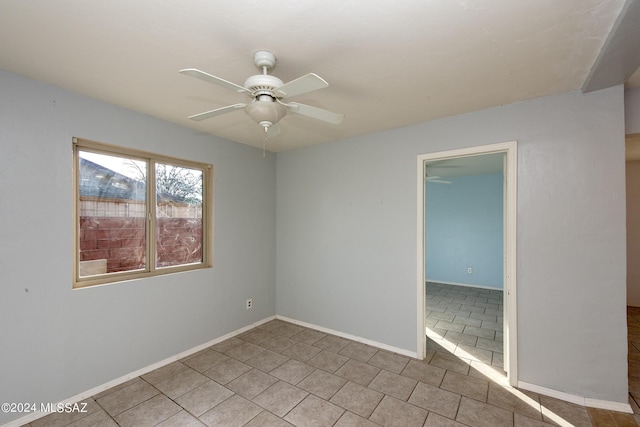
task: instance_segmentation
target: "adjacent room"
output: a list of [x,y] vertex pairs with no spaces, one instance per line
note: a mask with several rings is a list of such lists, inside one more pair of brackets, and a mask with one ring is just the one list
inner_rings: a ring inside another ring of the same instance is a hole
[[640,0],[542,2],[538,0],[431,2],[274,1],[269,3],[184,0],[151,1],[7,0],[0,2],[0,214],[0,334],[0,426],[74,425],[411,426],[633,425],[640,420],[637,335],[637,264],[628,232],[635,221],[625,169],[625,141],[640,134]]
[[426,313],[427,347],[450,349],[451,354],[463,352],[497,368],[504,369],[503,355],[504,287],[505,262],[504,239],[504,198],[505,194],[504,167],[505,153],[498,153],[430,161],[425,165],[425,237]]

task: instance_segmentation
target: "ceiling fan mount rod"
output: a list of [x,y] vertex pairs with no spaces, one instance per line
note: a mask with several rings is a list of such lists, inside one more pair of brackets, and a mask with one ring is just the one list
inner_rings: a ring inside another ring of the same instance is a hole
[[258,69],[262,70],[264,76],[267,74],[267,71],[272,70],[275,66],[276,62],[276,58],[274,54],[269,51],[261,50],[254,53],[254,63]]

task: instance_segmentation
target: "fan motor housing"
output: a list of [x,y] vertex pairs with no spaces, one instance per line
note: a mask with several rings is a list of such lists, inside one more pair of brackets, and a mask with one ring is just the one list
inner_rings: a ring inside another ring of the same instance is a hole
[[271,96],[275,98],[277,97],[275,93],[276,90],[283,85],[283,81],[276,77],[271,75],[262,74],[260,75],[255,75],[251,76],[245,81],[244,86],[247,89],[251,91],[254,97],[265,94]]

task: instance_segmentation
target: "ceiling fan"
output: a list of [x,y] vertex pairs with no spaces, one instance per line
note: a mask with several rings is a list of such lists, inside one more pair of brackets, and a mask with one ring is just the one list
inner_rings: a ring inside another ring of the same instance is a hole
[[426,176],[425,178],[427,182],[443,184],[450,184],[453,182],[445,180],[444,180],[439,176]]
[[332,124],[339,124],[344,119],[343,115],[319,108],[294,102],[284,102],[287,98],[328,87],[328,83],[316,74],[310,73],[286,83],[267,72],[275,67],[276,59],[273,53],[263,50],[255,52],[253,59],[255,64],[263,73],[250,76],[242,86],[236,84],[194,68],[182,69],[180,73],[206,81],[237,92],[247,94],[252,99],[247,103],[239,103],[189,116],[191,120],[199,121],[214,117],[240,109],[244,109],[247,115],[260,125],[268,136],[276,136],[280,132],[277,124],[289,111]]

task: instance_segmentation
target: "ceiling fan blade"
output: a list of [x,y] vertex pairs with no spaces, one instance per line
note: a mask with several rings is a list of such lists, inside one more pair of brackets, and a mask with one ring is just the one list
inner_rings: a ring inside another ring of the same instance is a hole
[[252,93],[242,86],[236,84],[223,79],[212,75],[197,69],[189,68],[191,69],[184,69],[179,71],[180,73],[206,81],[237,92],[241,92]]
[[344,115],[336,113],[326,110],[304,104],[294,103],[290,103],[285,105],[293,112],[312,118],[333,124],[338,124],[342,122]]
[[216,109],[190,116],[188,118],[195,121],[199,121],[218,116],[238,109],[246,107],[246,104],[239,103]]
[[323,79],[314,73],[310,73],[284,84],[276,90],[276,94],[284,98],[290,97],[328,87],[328,83]]
[[449,184],[453,183],[450,181],[441,180],[437,180],[433,179],[435,180],[429,180],[426,182],[432,183]]
[[438,176],[427,176],[426,179],[428,181],[439,179],[442,177]]

